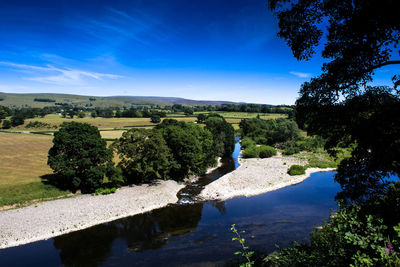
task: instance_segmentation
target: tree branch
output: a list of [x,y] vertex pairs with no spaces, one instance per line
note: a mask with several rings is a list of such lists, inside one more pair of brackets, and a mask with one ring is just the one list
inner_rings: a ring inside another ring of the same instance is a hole
[[393,60],[391,61],[387,61],[385,62],[371,67],[371,71],[372,70],[383,67],[384,66],[398,64],[400,64],[400,60]]

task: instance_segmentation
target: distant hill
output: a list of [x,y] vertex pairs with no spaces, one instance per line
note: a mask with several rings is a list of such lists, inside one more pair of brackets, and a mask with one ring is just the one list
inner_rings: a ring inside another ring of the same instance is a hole
[[239,103],[224,101],[217,101],[193,100],[181,98],[171,97],[143,96],[112,96],[108,97],[88,96],[65,94],[53,94],[49,93],[31,94],[24,94],[4,93],[0,92],[0,105],[11,107],[38,107],[51,106],[65,104],[80,106],[105,107],[106,106],[119,106],[142,105],[162,105],[160,106],[178,104],[195,106],[198,105],[212,105],[233,104],[237,104]]

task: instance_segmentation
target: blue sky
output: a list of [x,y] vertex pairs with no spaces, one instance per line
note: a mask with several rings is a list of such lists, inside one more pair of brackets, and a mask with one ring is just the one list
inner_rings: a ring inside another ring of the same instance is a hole
[[301,83],[320,73],[321,59],[317,56],[310,62],[297,62],[283,40],[276,37],[278,31],[277,22],[267,8],[265,0],[115,0],[111,1],[39,0],[0,0],[0,91],[12,93],[41,93],[48,92],[106,96],[119,95],[169,96],[203,100],[225,100],[243,102],[278,104],[293,104],[297,96]]

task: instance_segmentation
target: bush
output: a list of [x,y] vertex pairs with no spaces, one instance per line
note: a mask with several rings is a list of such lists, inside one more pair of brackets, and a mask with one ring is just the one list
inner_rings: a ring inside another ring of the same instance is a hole
[[259,157],[262,158],[268,158],[276,155],[277,153],[277,152],[273,147],[269,146],[261,145],[263,146],[258,147],[259,153]]
[[246,149],[247,147],[254,146],[256,145],[255,141],[254,141],[250,138],[248,137],[246,137],[241,140],[241,145],[242,149]]
[[259,151],[258,147],[254,146],[250,146],[245,149],[244,150],[242,154],[243,158],[255,158],[259,157]]
[[106,195],[111,194],[116,192],[116,188],[114,187],[112,188],[100,188],[96,189],[95,193],[92,195]]
[[286,147],[284,151],[281,153],[284,155],[291,155],[299,153],[301,151],[300,147],[293,145],[289,145],[291,146]]
[[302,175],[305,174],[306,167],[305,166],[297,165],[293,165],[289,168],[287,173],[292,176],[298,175]]

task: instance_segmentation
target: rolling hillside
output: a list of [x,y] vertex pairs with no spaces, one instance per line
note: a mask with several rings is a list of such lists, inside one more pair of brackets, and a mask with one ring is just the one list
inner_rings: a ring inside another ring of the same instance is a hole
[[[236,104],[238,103],[223,101],[206,101],[202,100],[200,101],[181,98],[169,97],[145,96],[112,96],[108,97],[90,96],[63,94],[49,94],[45,93],[37,94],[22,94],[4,93],[0,92],[0,105],[11,107],[36,107],[53,106],[60,103],[81,106],[87,106],[89,105],[94,107],[115,106],[146,105],[170,105],[174,104],[195,105],[211,105],[232,104]],[[44,101],[50,101],[48,102],[42,102]]]

